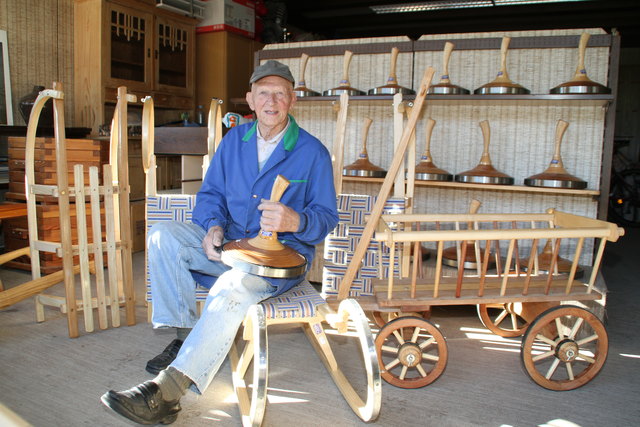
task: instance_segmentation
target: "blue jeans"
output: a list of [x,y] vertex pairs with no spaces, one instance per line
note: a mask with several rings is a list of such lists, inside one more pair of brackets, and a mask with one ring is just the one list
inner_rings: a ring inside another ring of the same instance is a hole
[[[209,261],[200,245],[206,233],[196,224],[176,222],[165,222],[154,225],[149,233],[147,244],[153,309],[152,322],[154,328],[172,327],[193,328],[180,350],[177,357],[171,365],[192,380],[198,393],[204,392],[214,377],[225,358],[250,306],[277,294],[277,288],[264,278],[232,269],[220,262]],[[191,271],[218,277],[209,291],[202,314],[198,320],[196,308],[195,289],[197,285]]]

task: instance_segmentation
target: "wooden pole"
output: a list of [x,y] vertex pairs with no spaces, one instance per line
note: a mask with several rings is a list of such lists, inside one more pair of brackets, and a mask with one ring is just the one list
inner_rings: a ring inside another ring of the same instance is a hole
[[368,246],[370,242],[377,224],[381,216],[395,179],[396,175],[400,169],[412,134],[415,130],[416,124],[434,74],[434,68],[428,67],[425,72],[414,102],[414,106],[408,120],[407,126],[404,130],[401,140],[397,148],[386,176],[382,184],[375,204],[373,208],[368,222],[357,246],[350,264],[340,285],[337,299],[342,300],[346,298],[352,283],[356,275]]

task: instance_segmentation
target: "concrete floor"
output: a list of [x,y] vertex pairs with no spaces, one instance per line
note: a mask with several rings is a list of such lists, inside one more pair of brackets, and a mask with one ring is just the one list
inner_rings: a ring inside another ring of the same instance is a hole
[[[383,426],[627,426],[637,425],[640,418],[640,340],[636,335],[639,325],[640,230],[629,229],[619,243],[608,244],[602,271],[609,291],[606,315],[606,323],[610,342],[608,361],[598,376],[581,388],[566,392],[548,391],[531,381],[520,365],[519,346],[520,338],[506,339],[495,336],[482,326],[473,306],[435,308],[432,319],[446,336],[449,353],[448,365],[442,377],[427,387],[413,390],[401,389],[383,382],[383,401],[380,416],[372,425]],[[137,325],[85,334],[76,339],[68,339],[65,317],[56,310],[47,309],[47,322],[35,323],[32,301],[27,300],[0,311],[0,402],[34,426],[123,426],[131,424],[104,408],[98,399],[106,390],[127,388],[152,377],[143,370],[146,361],[162,349],[173,337],[171,333],[152,330],[146,319],[146,311],[139,297]],[[280,328],[269,329],[270,372],[269,381],[269,404],[263,426],[365,425],[353,413],[340,395],[308,341],[298,329]],[[189,392],[182,401],[183,411],[174,426],[241,426],[231,384],[228,360],[209,389],[201,396]],[[26,280],[25,272],[2,270],[0,276],[7,286]],[[143,254],[134,254],[135,279],[140,294],[143,281]]]

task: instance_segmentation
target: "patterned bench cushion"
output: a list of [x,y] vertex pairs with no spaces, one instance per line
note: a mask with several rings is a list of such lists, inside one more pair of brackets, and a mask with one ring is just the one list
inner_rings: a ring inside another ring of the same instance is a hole
[[315,316],[316,307],[326,302],[318,292],[307,280],[278,296],[267,299],[260,304],[264,307],[267,319],[285,318],[296,319]]
[[[339,217],[339,223],[325,240],[323,276],[323,295],[336,295],[343,277],[350,263],[366,224],[365,219],[370,213],[376,201],[377,196],[340,194],[337,201]],[[353,281],[349,293],[350,297],[373,295],[371,280],[380,276],[388,278],[389,270],[389,248],[381,242],[372,239],[364,256],[361,267]],[[406,203],[404,198],[389,198],[383,210],[383,214],[396,214],[404,212]],[[397,251],[394,260],[394,269],[398,268],[399,257]],[[380,255],[382,255],[382,264],[380,264]]]

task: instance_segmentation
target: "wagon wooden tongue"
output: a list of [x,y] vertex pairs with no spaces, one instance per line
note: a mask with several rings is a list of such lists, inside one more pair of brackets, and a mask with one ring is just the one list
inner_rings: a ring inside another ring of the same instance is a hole
[[563,136],[570,123],[562,120],[558,120],[556,129],[554,154],[548,168],[543,172],[529,177],[524,180],[525,185],[529,186],[546,187],[562,188],[583,189],[587,187],[587,182],[568,173],[564,167],[560,152],[560,148]]
[[503,37],[501,47],[501,68],[494,80],[478,88],[474,92],[474,94],[490,95],[499,94],[528,94],[531,92],[524,87],[512,81],[509,77],[507,70],[506,61],[508,48],[511,38],[509,37]]
[[394,95],[398,93],[405,95],[415,94],[416,92],[411,89],[401,86],[397,83],[396,68],[397,58],[399,51],[397,47],[393,47],[391,51],[390,64],[390,72],[387,80],[387,84],[376,88],[371,89],[368,91],[368,95]]
[[451,53],[454,47],[454,44],[446,41],[443,53],[443,72],[439,83],[431,86],[429,90],[429,94],[444,95],[450,95],[469,94],[470,91],[457,85],[451,83],[449,76],[448,66]]
[[[280,278],[289,278],[298,276],[304,273],[306,269],[306,259],[294,249],[279,242],[277,238],[277,233],[260,230],[257,237],[240,239],[226,243],[222,249],[221,259],[225,264],[243,271],[260,276]],[[281,175],[278,175],[272,189],[270,200],[278,202],[289,184],[288,180]]]
[[357,160],[353,163],[344,167],[343,170],[343,175],[349,176],[372,177],[386,177],[386,170],[370,162],[366,146],[369,129],[372,122],[371,118],[364,118],[363,126],[362,149]]
[[365,92],[354,88],[350,86],[349,77],[349,68],[353,53],[347,49],[344,54],[343,69],[343,75],[338,87],[327,90],[323,92],[323,96],[338,96],[345,92],[351,96],[365,95]]
[[482,130],[484,142],[482,157],[478,165],[475,168],[455,175],[455,181],[459,182],[483,184],[492,184],[511,185],[514,183],[514,179],[508,175],[497,170],[492,164],[489,153],[490,133],[489,121],[485,120],[479,123]]
[[611,93],[611,89],[599,83],[592,81],[587,75],[584,62],[586,47],[591,34],[585,32],[580,36],[579,49],[579,55],[577,68],[573,78],[569,81],[550,89],[550,94],[607,94]]

